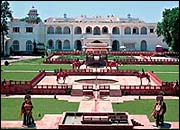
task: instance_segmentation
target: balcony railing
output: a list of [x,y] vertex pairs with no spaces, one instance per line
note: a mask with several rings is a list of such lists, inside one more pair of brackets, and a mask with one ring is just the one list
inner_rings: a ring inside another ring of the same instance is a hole
[[91,38],[106,38],[110,39],[111,38],[111,34],[109,33],[107,34],[96,35],[92,34],[84,34],[83,33],[82,38],[86,39]]

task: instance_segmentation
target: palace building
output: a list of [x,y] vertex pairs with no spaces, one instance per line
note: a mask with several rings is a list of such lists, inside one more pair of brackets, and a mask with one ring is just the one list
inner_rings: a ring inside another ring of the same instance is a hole
[[39,22],[32,21],[38,17],[38,11],[33,7],[29,10],[28,17],[28,22],[17,19],[12,19],[9,23],[9,33],[5,41],[5,54],[9,54],[11,49],[16,52],[28,53],[32,53],[34,45],[33,43],[38,44],[43,43],[47,49],[54,51],[65,50],[65,51],[72,50],[83,50],[84,45],[92,43],[107,43],[111,47],[110,51],[117,51],[121,50],[121,46],[125,46],[126,50],[143,51],[150,51],[154,50],[158,44],[164,48],[168,48],[167,44],[163,42],[162,37],[157,37],[156,30],[155,32],[157,23],[147,23],[143,21],[138,18],[133,18],[128,14],[127,18],[120,18],[112,15],[104,17],[102,16],[97,16],[90,18],[83,15],[79,17],[75,18],[69,18],[66,14],[61,18],[50,17],[43,21]]

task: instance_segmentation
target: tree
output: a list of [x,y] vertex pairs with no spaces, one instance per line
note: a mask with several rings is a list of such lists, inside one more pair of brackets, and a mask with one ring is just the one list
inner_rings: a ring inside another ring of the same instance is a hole
[[36,54],[37,52],[36,42],[34,38],[33,45],[34,49],[33,47],[33,53]]
[[41,22],[43,21],[39,18],[41,17],[33,18],[26,17],[21,19],[20,20],[20,21],[24,21],[28,23],[32,23],[37,24],[40,22]]
[[162,35],[164,37],[163,39],[173,51],[179,51],[179,7],[174,7],[176,8],[169,9],[165,9],[165,11],[163,11],[163,17],[162,22],[158,22],[156,32],[157,30],[157,33],[158,37]]
[[4,55],[4,46],[5,42],[4,44],[5,40],[5,35],[9,34],[8,33],[8,24],[7,26],[8,20],[12,18],[12,11],[10,10],[9,3],[6,1],[2,2],[1,0],[1,34],[2,42],[1,40],[3,48],[2,53],[3,57]]

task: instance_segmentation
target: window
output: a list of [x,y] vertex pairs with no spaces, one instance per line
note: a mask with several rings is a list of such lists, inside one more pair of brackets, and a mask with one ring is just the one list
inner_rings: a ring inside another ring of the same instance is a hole
[[32,41],[28,40],[26,43],[26,51],[32,51],[33,49],[32,45]]
[[139,29],[136,27],[134,27],[133,30],[133,34],[139,34]]
[[96,35],[100,35],[100,28],[99,27],[95,27],[94,30],[93,34]]
[[88,34],[92,34],[92,28],[91,27],[87,27],[86,30],[87,35]]
[[31,33],[33,32],[33,27],[26,27],[26,32]]
[[147,42],[144,40],[142,40],[141,43],[141,51],[146,51],[147,49]]
[[102,30],[102,34],[108,34],[108,28],[107,27],[103,27]]
[[81,28],[79,27],[75,27],[74,34],[81,34],[82,32]]
[[113,34],[120,34],[119,28],[118,27],[114,27],[112,31]]
[[59,40],[57,40],[56,43],[56,49],[58,50],[62,50],[62,42]]
[[141,30],[141,34],[147,34],[147,28],[146,27],[142,27]]
[[49,28],[48,26],[47,33],[48,34],[54,34],[54,29],[51,25]]
[[154,29],[150,29],[150,33],[154,33]]
[[60,27],[56,27],[55,33],[58,34],[62,34],[62,28]]
[[48,49],[53,49],[54,48],[53,44],[53,40],[50,39],[48,42]]
[[130,27],[126,27],[125,30],[125,34],[131,34],[131,28]]
[[19,41],[15,40],[13,42],[12,49],[13,47],[13,51],[19,51]]
[[70,33],[70,28],[68,27],[64,27],[63,34],[70,34],[71,32]]
[[70,41],[69,40],[65,40],[63,45],[63,49],[68,50],[66,49],[70,49]]
[[18,27],[13,27],[13,32],[20,32],[20,28]]

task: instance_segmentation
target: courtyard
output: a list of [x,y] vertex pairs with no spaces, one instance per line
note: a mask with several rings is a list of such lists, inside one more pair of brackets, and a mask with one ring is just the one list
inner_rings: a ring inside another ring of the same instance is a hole
[[[35,106],[33,115],[37,124],[36,129],[45,127],[52,128],[56,126],[51,124],[52,125],[47,126],[47,124],[42,125],[44,118],[51,118],[50,115],[54,115],[54,119],[51,121],[57,124],[59,117],[65,112],[91,112],[95,111],[108,112],[118,112],[118,111],[122,112],[126,111],[129,112],[131,118],[141,121],[137,115],[145,115],[148,117],[143,117],[150,121],[149,124],[147,123],[145,128],[153,128],[153,124],[155,120],[149,116],[151,114],[152,108],[155,98],[155,96],[142,96],[140,101],[138,96],[129,96],[113,97],[107,96],[103,97],[99,97],[95,109],[94,99],[93,97],[85,96],[78,97],[74,96],[57,95],[57,100],[53,99],[53,95],[32,95],[32,101],[34,106]],[[11,64],[7,66],[3,65],[1,71],[2,76],[1,80],[5,79],[8,80],[26,81],[31,80],[34,76],[38,74],[39,70],[43,70],[51,72],[55,69],[65,68],[68,69],[72,69],[72,66],[69,64],[59,64],[61,65],[53,64],[45,64],[42,62],[46,59],[37,57],[32,59],[25,59],[9,63]],[[65,83],[69,85],[73,85],[73,89],[81,89],[81,85],[89,85],[94,84],[93,89],[97,88],[96,84],[99,85],[105,85],[110,83],[110,89],[116,89],[122,85],[140,85],[140,79],[135,76],[68,76]],[[1,117],[3,121],[1,121],[4,126],[3,128],[9,127],[14,128],[22,128],[18,125],[21,121],[19,122],[20,119],[17,113],[19,113],[19,107],[9,107],[15,105],[20,106],[23,96],[14,95],[6,96],[1,95],[1,100],[3,104],[2,111],[3,113]],[[118,67],[121,70],[137,70],[141,72],[142,68],[146,71],[152,71],[163,81],[175,81],[180,78],[178,76],[179,70],[178,65],[122,65]],[[165,101],[167,104],[168,108],[174,111],[173,115],[167,112],[165,116],[165,122],[171,122],[168,127],[175,128],[178,126],[175,122],[179,120],[178,114],[179,110],[178,106],[178,97],[165,96]],[[38,86],[45,86],[60,85],[63,83],[57,83],[56,76],[46,76],[33,88],[38,88]],[[142,85],[147,85],[148,83],[147,79],[142,79]],[[17,122],[17,123],[12,126],[9,124],[8,126],[8,121],[13,121]],[[155,81],[151,78],[151,85],[158,86]],[[15,111],[14,115],[5,116],[11,111]],[[101,72],[100,71],[101,68],[92,70]],[[131,105],[136,106],[132,109]],[[53,106],[51,107],[44,107],[46,106]],[[112,81],[108,81],[110,78]],[[8,104],[4,103],[8,101]],[[26,73],[26,76],[23,74]],[[79,69],[83,69],[83,67]],[[151,127],[148,125],[152,125]]]
[[[63,130],[72,129],[76,130],[95,129],[109,130],[130,129],[179,129],[179,34],[179,3],[176,1],[154,2],[132,2],[104,1],[102,5],[101,1],[67,2],[54,1],[48,2],[30,1],[25,2],[17,1],[3,1],[1,4],[1,23],[2,27],[1,40],[1,129],[59,129]],[[53,8],[49,10],[50,5]]]

